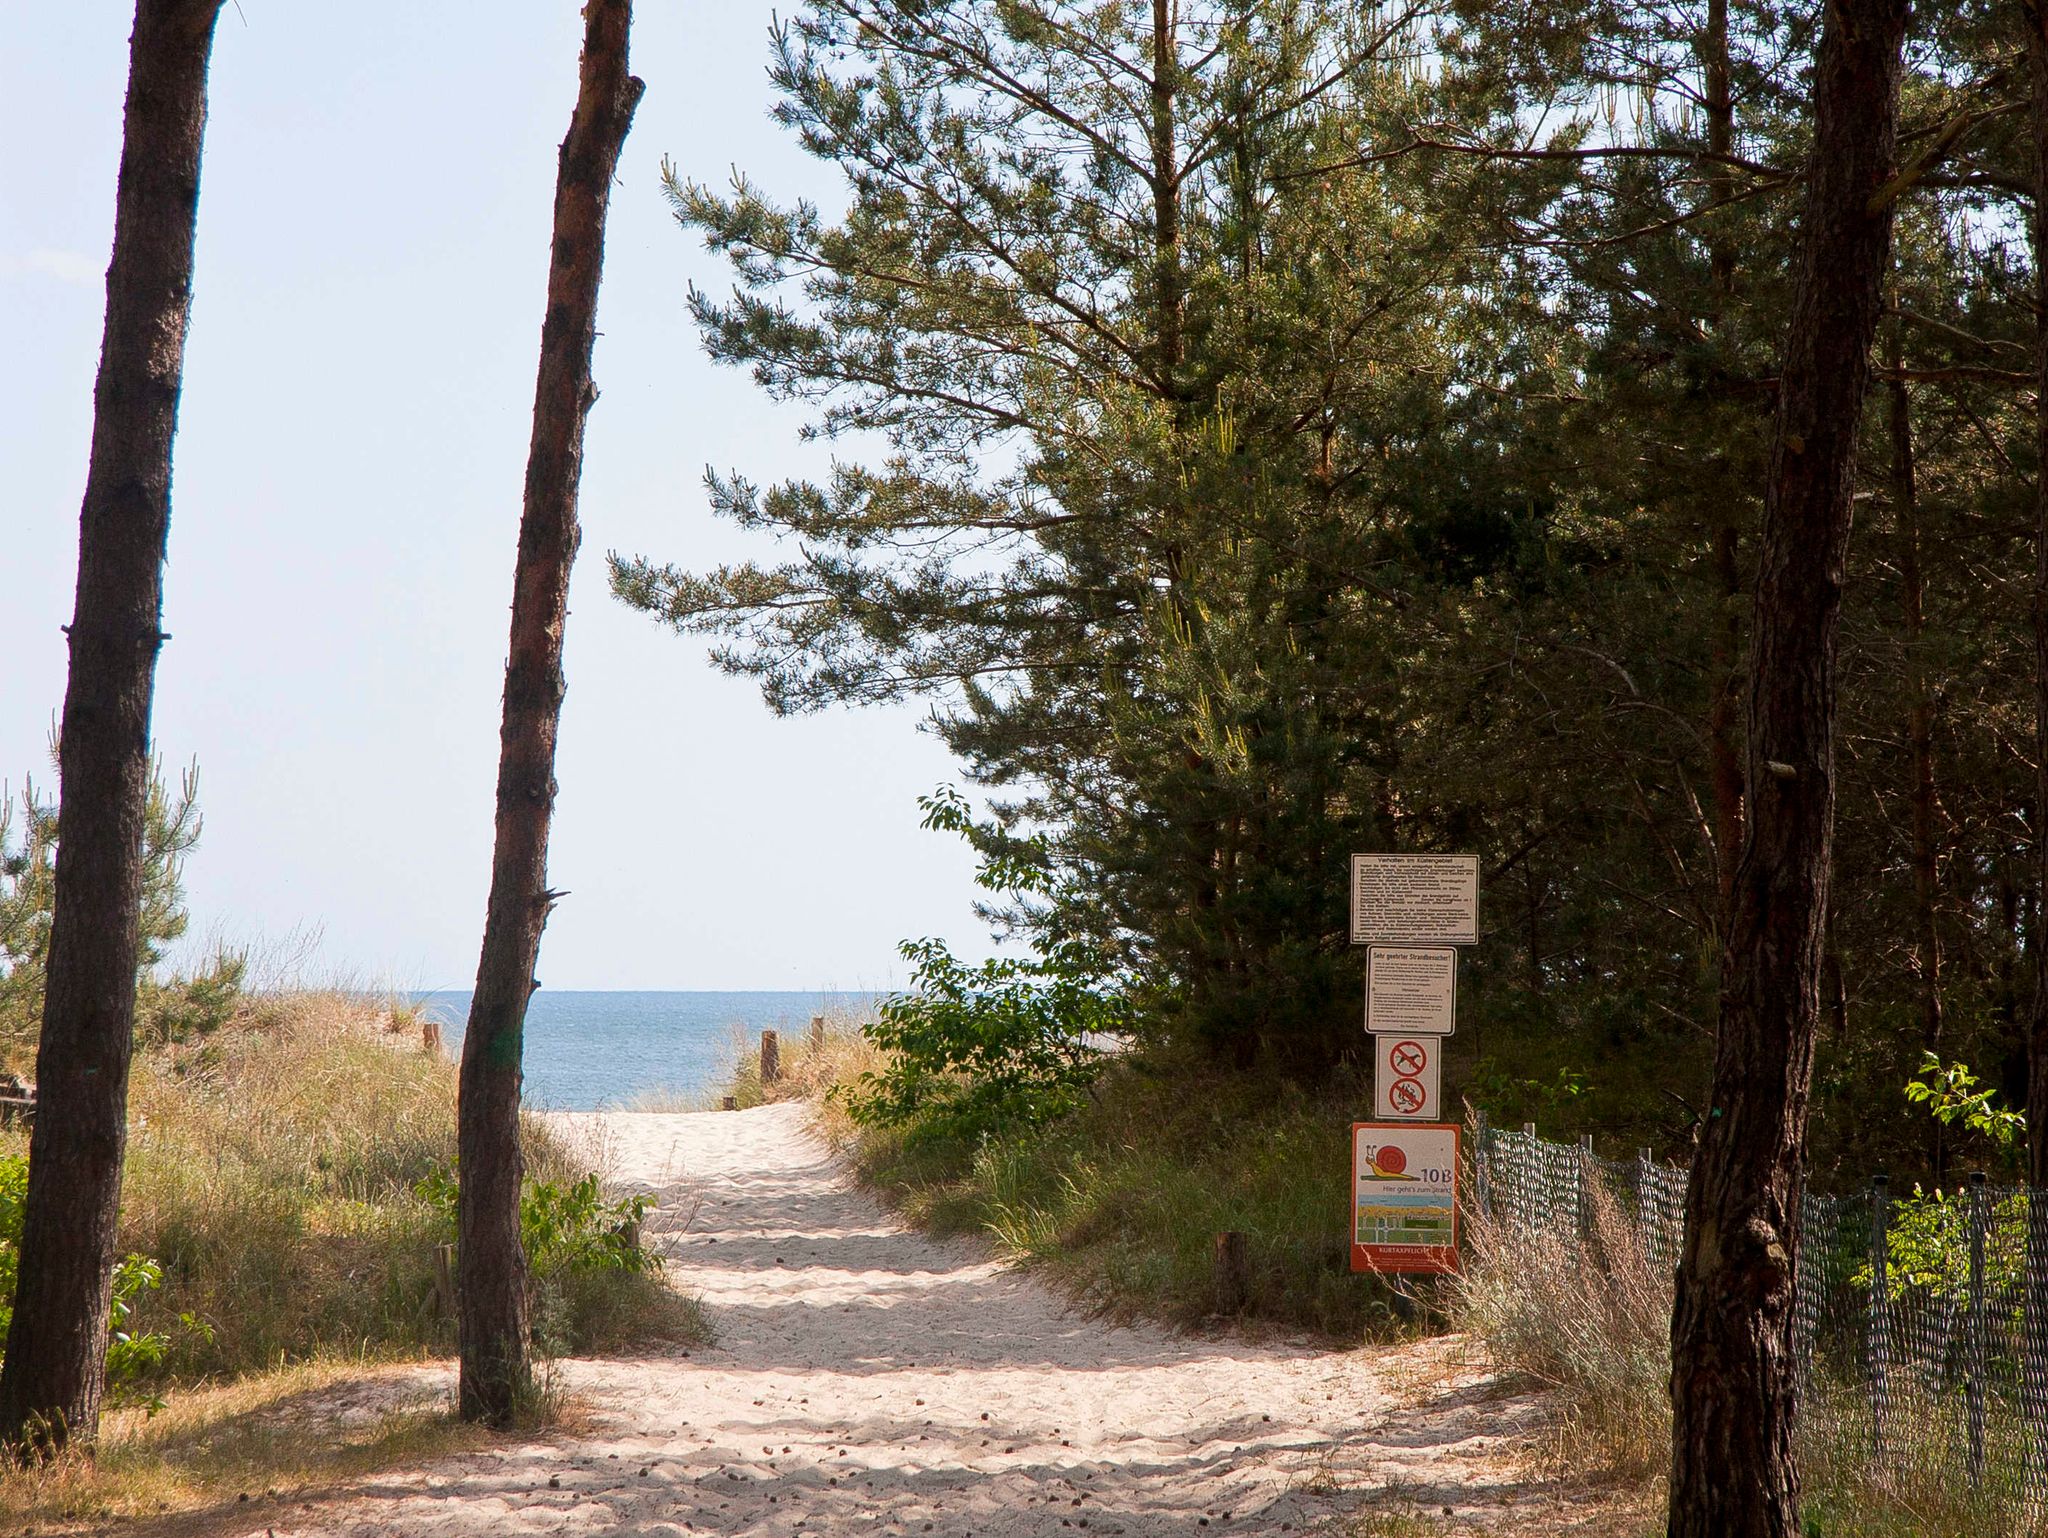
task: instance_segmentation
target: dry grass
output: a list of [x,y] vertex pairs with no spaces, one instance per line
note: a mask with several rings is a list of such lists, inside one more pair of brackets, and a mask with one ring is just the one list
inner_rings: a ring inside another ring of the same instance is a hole
[[[449,1298],[436,1283],[437,1253],[449,1238],[446,1213],[417,1189],[425,1176],[449,1169],[456,1151],[456,1069],[444,1055],[423,1045],[418,1016],[393,1000],[325,991],[253,997],[225,1030],[138,1055],[131,1083],[131,1130],[122,1197],[120,1245],[161,1262],[164,1285],[138,1300],[136,1326],[171,1337],[163,1378],[186,1383],[316,1358],[417,1359],[452,1346]],[[693,1307],[653,1277],[611,1273],[565,1280],[536,1307],[555,1327],[554,1349],[597,1350],[645,1334],[687,1339],[702,1332]],[[529,1175],[563,1185],[585,1174],[582,1162],[535,1116],[521,1126]],[[25,1136],[0,1134],[0,1152],[25,1153]]]
[[240,1381],[181,1392],[153,1418],[137,1410],[114,1412],[105,1423],[96,1459],[71,1455],[45,1468],[0,1470],[0,1529],[46,1534],[102,1529],[110,1521],[189,1512],[217,1506],[245,1509],[254,1523],[276,1515],[279,1503],[391,1466],[487,1444],[490,1434],[453,1418],[444,1379],[420,1371],[329,1359],[290,1366]]
[[1557,1411],[1555,1459],[1562,1467],[1637,1481],[1660,1480],[1669,1463],[1668,1345],[1672,1299],[1670,1271],[1654,1262],[1638,1225],[1613,1194],[1596,1184],[1590,1205],[1591,1229],[1583,1239],[1547,1229],[1532,1230],[1473,1210],[1463,1217],[1468,1250],[1465,1268],[1452,1284],[1455,1314],[1462,1327],[1484,1342],[1500,1372],[1535,1382],[1551,1392]]
[[[121,1244],[162,1262],[165,1285],[142,1301],[137,1324],[172,1336],[169,1375],[186,1381],[318,1356],[419,1356],[445,1347],[451,1338],[445,1298],[435,1290],[436,1250],[446,1239],[444,1216],[414,1189],[430,1172],[447,1168],[455,1153],[455,1074],[445,1056],[422,1048],[418,1020],[388,1000],[324,992],[256,998],[226,1030],[138,1057],[131,1088],[131,1140],[124,1182]],[[538,1120],[530,1120],[523,1135],[529,1166],[541,1179],[573,1179],[580,1171]],[[204,1328],[182,1326],[188,1314]]]
[[822,1032],[815,1022],[807,1029],[778,1035],[781,1078],[765,1086],[760,1076],[760,1033],[736,1025],[732,1030],[727,1056],[729,1066],[709,1090],[688,1100],[666,1091],[632,1100],[629,1110],[720,1110],[724,1097],[734,1097],[738,1109],[797,1099],[818,1100],[830,1121],[845,1131],[843,1115],[825,1097],[834,1084],[849,1082],[879,1065],[881,1054],[860,1032],[872,1012],[841,1006],[822,1016]]
[[[118,1409],[105,1419],[98,1457],[0,1475],[0,1531],[52,1532],[74,1525],[252,1502],[252,1516],[290,1495],[488,1440],[451,1416],[444,1370],[410,1366],[453,1346],[448,1300],[435,1286],[436,1252],[447,1239],[446,1217],[415,1188],[455,1156],[455,1065],[423,1043],[418,1015],[392,999],[324,989],[251,998],[225,1030],[138,1056],[132,1081],[130,1146],[123,1187],[121,1247],[161,1261],[164,1285],[138,1302],[136,1327],[168,1333],[173,1347],[154,1389],[166,1398],[160,1414]],[[548,1351],[596,1352],[654,1341],[704,1340],[702,1312],[655,1273],[570,1274],[536,1285],[540,1343]],[[521,1128],[529,1173],[560,1184],[581,1177],[585,1164],[535,1117]],[[559,1420],[561,1395],[545,1362],[543,1411]],[[6,1133],[0,1152],[25,1152],[25,1138]]]

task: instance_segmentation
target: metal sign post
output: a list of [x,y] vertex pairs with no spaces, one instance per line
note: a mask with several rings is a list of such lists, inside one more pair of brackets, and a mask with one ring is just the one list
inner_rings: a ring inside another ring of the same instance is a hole
[[1458,1268],[1456,1196],[1459,1129],[1442,1118],[1441,1058],[1446,1039],[1456,1030],[1457,946],[1476,944],[1479,865],[1475,855],[1413,854],[1353,854],[1349,869],[1350,940],[1368,948],[1366,1028],[1374,1037],[1376,1122],[1353,1125],[1353,1271],[1452,1272]]

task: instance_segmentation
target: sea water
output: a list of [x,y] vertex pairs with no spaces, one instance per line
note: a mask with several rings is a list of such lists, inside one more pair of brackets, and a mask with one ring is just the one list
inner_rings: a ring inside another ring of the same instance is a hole
[[[752,1046],[763,1029],[775,1029],[787,1040],[800,1036],[814,1016],[844,1017],[870,1006],[872,995],[842,992],[558,991],[544,988],[533,995],[527,1010],[524,1046],[524,1100],[537,1108],[587,1110],[621,1107],[644,1093],[664,1093],[689,1101],[702,1100],[731,1071],[740,1039]],[[442,1023],[448,1051],[458,1053],[471,998],[467,989],[417,994],[417,1001]]]

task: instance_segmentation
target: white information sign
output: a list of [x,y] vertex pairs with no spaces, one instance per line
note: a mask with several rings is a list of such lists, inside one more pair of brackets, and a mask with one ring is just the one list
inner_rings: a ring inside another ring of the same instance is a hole
[[1442,1037],[1428,1036],[1377,1035],[1375,1039],[1376,1114],[1381,1120],[1433,1122],[1439,1119]]
[[1428,946],[1477,944],[1478,856],[1470,855],[1402,854],[1354,854],[1351,859],[1350,904],[1351,940],[1354,944]]
[[1457,951],[1448,947],[1375,946],[1368,950],[1366,1029],[1375,1034],[1447,1036],[1455,1032]]

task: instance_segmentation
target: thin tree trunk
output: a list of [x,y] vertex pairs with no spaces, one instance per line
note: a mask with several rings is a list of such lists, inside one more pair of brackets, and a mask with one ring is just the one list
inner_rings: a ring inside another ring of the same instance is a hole
[[60,740],[61,800],[53,912],[37,1067],[38,1094],[13,1315],[0,1374],[0,1442],[24,1455],[95,1440],[101,1405],[139,957],[140,897],[154,674],[162,640],[162,570],[167,548],[173,445],[189,312],[208,67],[220,0],[141,0],[137,7],[89,468],[81,515],[79,564]]
[[[1944,1025],[1941,985],[1941,955],[1938,916],[1939,882],[1936,833],[1938,807],[1932,753],[1933,706],[1925,662],[1925,598],[1909,383],[1898,374],[1903,365],[1902,324],[1890,327],[1888,360],[1894,375],[1888,386],[1888,422],[1891,452],[1890,490],[1901,585],[1911,797],[1911,855],[1914,883],[1917,976],[1923,1049],[1940,1052]],[[1944,1124],[1929,1117],[1930,1168],[1937,1185],[1945,1181],[1947,1149]]]
[[[2039,457],[2035,493],[2035,569],[2031,611],[2035,681],[2035,777],[2032,825],[2035,892],[2048,895],[2048,756],[2048,5],[2041,0],[2023,0],[2031,101],[2031,126],[2035,160],[2032,236],[2036,283],[2036,429]],[[2037,932],[2030,945],[2033,976],[2028,1035],[2028,1086],[2027,1105],[2030,1182],[2037,1187],[2048,1185],[2048,949]]]
[[2048,948],[2039,929],[2048,911],[2048,7],[2039,0],[2023,0],[2034,160],[2031,233],[2036,282],[2035,372],[2037,461],[2034,541],[2035,569],[2031,608],[2035,685],[2035,779],[2031,823],[2036,902],[2029,937],[2033,984],[2028,1016],[2027,1130],[2029,1184],[2023,1414],[2027,1427],[2026,1474],[2033,1489],[2048,1470],[2048,1395],[2041,1386],[2048,1367]]
[[557,895],[547,888],[546,856],[555,791],[555,745],[565,686],[561,662],[570,575],[580,539],[577,509],[586,416],[596,396],[590,370],[609,190],[643,85],[627,71],[631,0],[588,0],[577,104],[559,158],[548,291],[517,560],[502,722],[492,881],[480,961],[461,1061],[459,1147],[459,1410],[465,1419],[505,1424],[530,1400],[529,1314],[518,1217],[523,1173],[518,1126],[523,1028],[543,926]]
[[[1708,718],[1709,776],[1719,899],[1717,938],[1725,938],[1726,915],[1744,834],[1745,789],[1737,727],[1742,688],[1742,627],[1736,604],[1741,594],[1740,527],[1726,507],[1713,539],[1713,568],[1720,599],[1710,642],[1711,679]],[[1704,114],[1709,152],[1721,158],[1734,154],[1734,109],[1729,41],[1728,0],[1710,0],[1700,46],[1705,88]],[[1709,261],[1718,310],[1713,333],[1725,339],[1734,301],[1738,255],[1721,224],[1709,220]],[[1725,202],[1736,194],[1734,170],[1717,159],[1707,174],[1710,203]]]
[[1796,1382],[1791,1340],[1807,1115],[1827,917],[1834,793],[1836,645],[1843,571],[1851,523],[1856,442],[1888,254],[1890,206],[1870,206],[1893,167],[1906,0],[1841,0],[1826,8],[1815,73],[1815,137],[1766,492],[1753,616],[1748,723],[1748,826],[1729,911],[1712,1100],[1691,1176],[1673,1325],[1673,1453],[1669,1524],[1671,1538],[1797,1538],[1798,1481],[1793,1452]]

